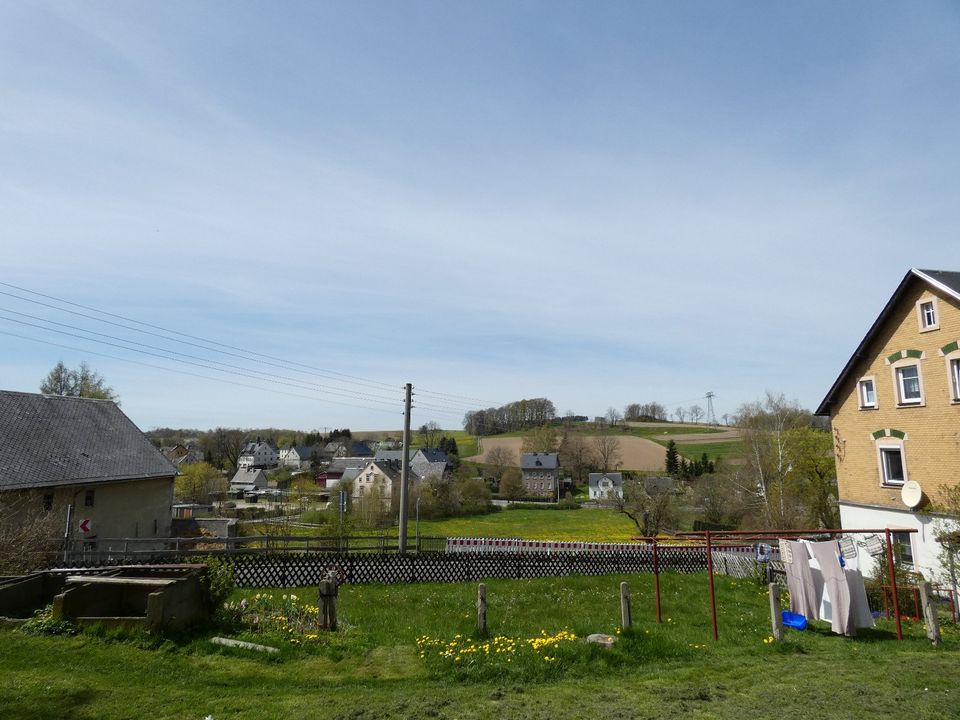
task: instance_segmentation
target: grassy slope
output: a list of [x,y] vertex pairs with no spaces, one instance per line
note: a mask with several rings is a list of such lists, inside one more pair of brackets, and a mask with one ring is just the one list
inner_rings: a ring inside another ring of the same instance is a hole
[[[609,652],[572,643],[552,665],[531,654],[527,663],[506,664],[501,658],[467,664],[418,656],[414,639],[425,633],[444,640],[471,633],[476,585],[348,586],[341,590],[341,629],[309,650],[287,645],[278,659],[232,651],[216,651],[203,640],[148,649],[95,637],[39,638],[2,631],[0,713],[23,720],[46,718],[204,718],[389,718],[425,717],[473,719],[530,718],[787,718],[955,718],[956,666],[960,651],[956,627],[948,626],[944,646],[935,650],[923,638],[920,626],[908,626],[908,640],[898,644],[889,622],[853,641],[832,635],[822,626],[803,634],[790,631],[783,645],[763,644],[768,628],[765,594],[753,583],[717,578],[721,641],[710,641],[704,577],[667,575],[662,578],[664,625],[654,625],[650,576],[491,581],[487,583],[491,631],[523,639],[568,628],[581,637],[589,632],[614,632],[619,619],[617,587],[622,578],[631,582],[636,630]],[[281,638],[256,638],[281,645]]]

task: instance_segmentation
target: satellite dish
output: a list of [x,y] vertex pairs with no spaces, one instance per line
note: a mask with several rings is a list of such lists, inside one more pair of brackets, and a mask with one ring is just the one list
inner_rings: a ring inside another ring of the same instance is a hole
[[910,508],[915,508],[919,506],[923,499],[923,492],[920,485],[915,481],[908,481],[903,485],[901,492],[901,498],[903,503]]

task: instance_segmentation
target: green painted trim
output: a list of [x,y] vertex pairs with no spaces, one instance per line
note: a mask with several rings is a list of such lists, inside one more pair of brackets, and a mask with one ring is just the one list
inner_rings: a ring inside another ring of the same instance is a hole
[[893,363],[903,358],[902,351],[897,352],[892,354],[887,357],[887,363]]
[[902,431],[894,429],[889,429],[888,431],[890,436],[895,437],[902,440],[906,437],[906,433]]
[[873,438],[876,440],[886,436],[886,431],[885,429],[881,429],[872,433]]
[[906,357],[914,358],[918,359],[922,358],[923,354],[922,350],[913,349],[909,349],[905,351]]
[[946,345],[941,348],[941,353],[945,355],[951,353],[960,349],[960,341],[955,341]]

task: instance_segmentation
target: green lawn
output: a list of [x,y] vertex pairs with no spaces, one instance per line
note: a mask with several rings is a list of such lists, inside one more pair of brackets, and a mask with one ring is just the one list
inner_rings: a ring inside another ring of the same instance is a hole
[[[424,536],[457,537],[457,536],[563,540],[576,541],[625,541],[637,534],[636,526],[623,514],[603,509],[555,510],[506,509],[499,512],[484,515],[453,518],[431,521],[420,521],[420,533]],[[412,521],[408,532],[413,533],[414,529]]]
[[[281,632],[254,634],[238,629],[222,629],[179,641],[119,636],[37,637],[2,630],[0,713],[17,720],[150,718],[156,720],[331,718],[364,720],[425,717],[468,720],[610,718],[709,718],[719,720],[802,717],[807,720],[911,717],[926,720],[956,718],[956,668],[960,655],[960,638],[954,625],[946,626],[943,647],[931,648],[918,624],[907,624],[907,640],[897,642],[890,620],[852,640],[835,636],[822,623],[804,633],[789,631],[783,644],[764,643],[769,631],[766,593],[754,583],[717,577],[720,641],[711,640],[705,575],[663,575],[663,625],[654,624],[651,576],[568,577],[520,581],[492,580],[486,583],[491,640],[473,639],[476,584],[341,587],[339,630],[306,641]],[[630,582],[635,626],[609,651],[585,644],[579,639],[594,631],[616,635],[619,623],[619,581]],[[217,648],[206,641],[216,631],[281,647],[278,657]],[[266,590],[278,604],[290,590]],[[301,600],[315,598],[315,587],[298,591]],[[236,593],[252,600],[256,590]]]
[[710,459],[733,460],[739,459],[743,452],[741,440],[731,440],[729,441],[706,443],[677,443],[677,450],[683,456],[689,459],[699,459],[705,452]]

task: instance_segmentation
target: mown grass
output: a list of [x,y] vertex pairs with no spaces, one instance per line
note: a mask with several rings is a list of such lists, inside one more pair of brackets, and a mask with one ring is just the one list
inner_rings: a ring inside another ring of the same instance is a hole
[[[336,633],[321,633],[318,641],[295,645],[279,634],[254,637],[283,648],[278,657],[218,648],[207,641],[213,630],[184,640],[85,634],[75,637],[36,637],[2,631],[0,706],[3,716],[29,720],[44,718],[228,718],[394,718],[423,717],[475,719],[528,718],[806,718],[955,718],[956,668],[960,647],[956,627],[948,625],[942,647],[931,648],[918,624],[907,624],[905,641],[897,643],[890,620],[852,640],[832,635],[823,623],[804,633],[789,631],[783,644],[765,644],[769,631],[766,593],[754,583],[717,577],[720,641],[711,640],[706,575],[679,576],[662,575],[663,624],[655,624],[650,575],[552,578],[519,581],[491,580],[486,583],[490,637],[509,638],[521,653],[463,652],[470,644],[481,647],[489,638],[474,638],[476,584],[393,586],[343,586],[339,603],[341,627]],[[579,640],[591,631],[617,635],[619,620],[618,584],[622,579],[630,582],[635,624],[609,652]],[[557,636],[562,630],[578,637],[533,649],[530,639]],[[442,655],[453,641],[462,652]],[[315,587],[295,592],[314,599]],[[443,643],[440,648],[421,641],[425,636]],[[291,590],[263,590],[279,597]],[[236,597],[248,597],[258,591],[243,590]]]
[[[562,540],[569,541],[626,541],[637,534],[636,526],[625,515],[606,509],[584,509],[575,510],[541,509],[506,509],[492,514],[451,518],[420,522],[420,533],[424,536],[455,537],[459,536]],[[412,524],[408,532],[413,532]]]
[[705,452],[711,460],[733,461],[741,458],[743,451],[742,441],[738,440],[704,443],[677,443],[677,450],[683,456],[689,459],[699,459]]

